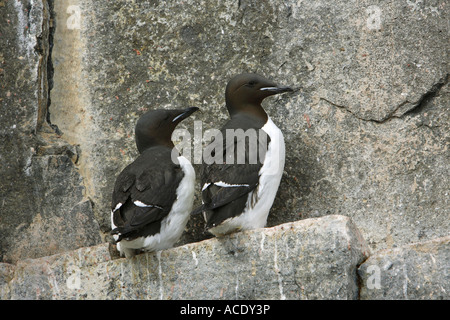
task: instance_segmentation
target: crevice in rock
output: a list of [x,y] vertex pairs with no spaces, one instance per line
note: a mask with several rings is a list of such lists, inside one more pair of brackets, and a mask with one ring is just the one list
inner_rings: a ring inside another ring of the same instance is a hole
[[34,49],[40,56],[40,60],[38,70],[38,76],[40,83],[40,91],[38,111],[38,116],[36,128],[36,132],[46,132],[50,130],[60,136],[62,133],[56,125],[51,123],[50,118],[51,95],[50,94],[53,87],[53,75],[54,71],[52,57],[52,53],[55,28],[54,20],[55,15],[54,10],[54,0],[42,0],[43,7],[42,30],[41,34],[37,36],[37,44]]
[[442,87],[448,83],[449,75],[450,74],[446,74],[446,76],[442,78],[436,83],[420,97],[416,103],[414,103],[413,107],[407,110],[400,115],[396,115],[397,111],[401,109],[405,105],[412,102],[406,100],[399,104],[396,108],[383,118],[380,120],[361,117],[352,111],[346,106],[337,104],[323,97],[318,98],[324,101],[333,106],[345,111],[350,114],[354,117],[360,120],[368,122],[372,122],[378,124],[382,124],[387,122],[395,118],[402,119],[406,116],[413,116],[421,113],[424,109],[430,102],[433,99],[438,95]]
[[80,147],[77,145],[72,145],[61,139],[53,133],[49,133],[41,132],[37,137],[37,141],[34,157],[51,156],[58,156],[63,155],[67,156],[71,159],[74,164],[78,164],[81,153]]
[[[38,76],[40,91],[39,89],[37,122],[35,131],[37,140],[36,149],[36,153],[32,156],[61,155],[66,155],[72,160],[74,164],[78,164],[81,153],[80,145],[72,145],[60,137],[64,135],[56,124],[52,124],[50,116],[51,102],[51,93],[54,83],[54,69],[53,65],[52,54],[54,43],[54,37],[56,29],[56,14],[54,8],[54,0],[42,0],[42,29],[40,34],[36,36],[37,43],[34,49],[39,55]],[[27,12],[32,10],[31,4]]]
[[[48,101],[48,84],[47,65],[49,52],[48,48],[49,26],[50,19],[49,16],[49,9],[46,1],[43,0],[41,33],[36,36],[36,45],[34,49],[39,56],[38,73],[39,90],[38,101],[37,121],[35,131],[36,133],[44,130]],[[30,14],[33,9],[30,5],[28,8],[28,22],[30,19]]]
[[370,258],[371,254],[367,256],[366,256],[364,260],[358,264],[357,264],[355,268],[356,276],[357,294],[357,300],[361,300],[361,292],[364,286],[363,280],[359,272],[359,268]]
[[409,115],[413,116],[418,114],[422,112],[424,109],[430,102],[433,99],[438,95],[443,86],[445,86],[448,82],[449,78],[449,74],[446,75],[446,76],[442,78],[435,84],[424,94],[421,97],[417,103],[417,105],[411,109],[405,112],[402,116],[406,116]]
[[50,118],[51,95],[51,91],[53,87],[54,82],[53,81],[54,70],[52,56],[52,52],[54,44],[54,37],[56,25],[55,21],[54,0],[46,0],[48,4],[49,12],[49,26],[48,45],[47,68],[47,81],[48,85],[47,104],[46,121],[49,125],[54,131],[58,135],[63,135],[56,124],[52,124]]
[[323,97],[321,97],[318,99],[326,102],[331,105],[344,111],[348,113],[354,117],[360,120],[366,121],[370,121],[369,120],[359,117],[358,115],[354,113],[346,106],[340,105],[333,102]]

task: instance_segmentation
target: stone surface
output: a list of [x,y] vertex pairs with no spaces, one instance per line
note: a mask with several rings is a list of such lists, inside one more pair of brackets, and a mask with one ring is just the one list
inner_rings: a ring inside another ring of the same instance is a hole
[[358,271],[362,283],[360,294],[361,299],[372,299],[416,300],[427,299],[434,300],[439,299],[448,300],[450,297],[450,277],[449,272],[450,250],[450,236],[447,236],[429,241],[406,245],[402,247],[389,250],[382,250],[374,254],[361,265]]
[[[3,294],[1,299],[24,300],[34,300],[63,299],[71,297],[66,295],[68,291],[75,289],[79,286],[78,277],[82,268],[86,269],[97,264],[109,261],[110,257],[108,246],[104,244],[94,247],[88,247],[64,253],[36,259],[23,259],[14,266],[4,264],[0,264],[0,270],[6,270],[7,281],[0,282],[0,292]],[[84,275],[89,278],[89,273]]]
[[48,93],[51,88],[50,40],[52,36],[52,1],[0,1],[0,101],[1,105],[0,120],[0,209],[0,261],[14,263],[21,259],[41,257],[85,246],[90,246],[101,242],[99,226],[93,215],[92,204],[86,195],[82,180],[76,166],[81,150],[75,145],[70,145],[55,133],[55,126],[50,123],[48,111],[49,101]]
[[[264,104],[272,119],[284,131],[287,153],[285,172],[267,226],[335,214],[347,215],[357,226],[373,251],[449,235],[449,98],[447,53],[449,9],[446,0],[410,1],[289,1],[272,0],[254,1],[235,0],[215,1],[117,1],[105,3],[89,0],[0,0],[0,131],[2,142],[0,146],[0,261],[13,263],[26,258],[35,258],[108,241],[110,196],[116,175],[137,156],[133,134],[135,121],[146,109],[197,106],[203,110],[181,125],[194,135],[193,120],[201,120],[202,130],[218,127],[228,118],[224,105],[224,88],[230,76],[243,71],[257,72],[298,89],[295,93],[267,99]],[[199,216],[190,221],[179,245],[207,239]]]
[[1,276],[5,266],[0,264],[0,299],[356,299],[358,295],[356,267],[368,257],[369,249],[356,227],[349,218],[342,216],[328,216],[322,218],[305,220],[269,228],[237,233],[227,237],[211,239],[155,253],[139,255],[132,259],[111,259],[107,244],[38,259],[20,261],[13,270],[7,269],[5,278]]
[[49,27],[49,9],[43,1],[3,1],[0,10],[0,77],[1,81],[0,100],[2,107],[0,116],[1,132],[2,136],[9,136],[20,130],[28,134],[34,133],[45,121],[48,89],[47,82],[42,79],[46,78],[47,66]]
[[[279,82],[300,89],[293,94],[268,99],[265,103],[268,113],[284,132],[287,151],[285,172],[268,222],[269,226],[296,220],[333,214],[346,214],[356,221],[373,250],[446,235],[449,231],[446,215],[448,206],[448,139],[449,127],[448,68],[445,57],[448,32],[448,5],[443,1],[361,1],[357,3],[342,1],[287,2],[274,0],[254,1],[201,1],[141,2],[117,1],[104,6],[89,0],[58,1],[53,58],[55,66],[55,84],[52,91],[51,122],[58,125],[68,143],[79,144],[82,151],[79,164],[89,196],[93,200],[96,217],[103,231],[108,232],[111,187],[119,171],[137,156],[133,134],[135,121],[146,109],[197,106],[204,111],[193,116],[193,120],[200,120],[203,131],[221,126],[228,117],[224,104],[224,88],[230,76],[243,71],[258,72]],[[192,218],[179,244],[203,240],[211,235],[204,234],[202,218]],[[195,135],[192,120],[181,125]]]
[[[93,215],[92,204],[84,195],[85,190],[82,184],[82,179],[75,167],[72,159],[76,158],[76,153],[68,145],[63,145],[58,148],[56,143],[51,144],[51,148],[39,144],[33,144],[34,151],[29,157],[29,162],[24,171],[14,170],[9,166],[6,172],[12,175],[2,176],[8,178],[8,184],[3,184],[2,189],[3,202],[5,206],[10,205],[8,210],[2,209],[0,229],[1,235],[1,250],[3,261],[16,263],[20,259],[41,257],[96,244],[101,242],[99,226]],[[54,151],[61,152],[60,154],[50,154]],[[16,189],[22,187],[21,191]]]
[[0,296],[2,300],[5,299],[10,299],[11,297],[9,287],[9,283],[12,279],[14,276],[15,266],[10,264],[4,263],[0,263]]

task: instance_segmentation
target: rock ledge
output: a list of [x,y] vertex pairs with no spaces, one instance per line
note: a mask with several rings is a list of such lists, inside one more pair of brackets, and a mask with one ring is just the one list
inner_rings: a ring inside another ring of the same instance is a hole
[[112,259],[108,243],[42,258],[19,261],[16,265],[0,264],[0,299],[7,299],[354,299],[358,299],[357,268],[369,255],[369,249],[357,228],[348,217],[335,215],[283,224],[275,227],[242,232],[221,238],[215,238],[185,245],[156,253],[142,254],[130,259]]

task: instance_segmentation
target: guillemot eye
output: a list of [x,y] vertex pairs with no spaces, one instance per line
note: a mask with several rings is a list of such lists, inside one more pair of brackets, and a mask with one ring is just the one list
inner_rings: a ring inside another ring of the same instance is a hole
[[257,82],[258,81],[251,81],[247,84],[250,86],[254,86]]

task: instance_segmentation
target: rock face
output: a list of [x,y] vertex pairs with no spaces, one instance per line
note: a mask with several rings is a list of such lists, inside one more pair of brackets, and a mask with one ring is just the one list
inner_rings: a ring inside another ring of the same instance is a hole
[[[0,0],[0,176],[0,261],[15,264],[24,259],[44,257],[109,241],[109,209],[112,187],[118,173],[138,155],[134,142],[134,125],[139,116],[149,109],[198,106],[203,110],[188,121],[180,125],[191,133],[192,145],[206,143],[201,138],[206,129],[221,127],[228,117],[224,104],[224,88],[231,76],[241,72],[255,72],[297,89],[293,94],[266,99],[264,106],[271,117],[284,133],[287,153],[285,170],[278,194],[268,220],[269,227],[300,220],[331,215],[346,215],[357,225],[372,251],[397,248],[413,243],[449,236],[448,210],[450,110],[447,55],[449,8],[445,0],[415,1],[319,1],[243,0],[130,1],[122,0],[105,3],[89,0]],[[197,242],[211,237],[203,231],[203,222],[200,216],[191,219],[178,245]],[[190,158],[197,170],[200,159]],[[200,204],[198,185],[196,204]]]
[[101,242],[99,226],[94,216],[91,202],[86,195],[82,179],[76,167],[80,152],[77,146],[69,144],[54,133],[56,127],[49,122],[48,107],[50,103],[48,93],[51,87],[50,39],[52,31],[51,18],[52,9],[48,1],[0,1],[0,23],[1,27],[0,46],[0,76],[2,80],[0,94],[0,100],[2,107],[0,115],[0,133],[1,137],[0,152],[1,170],[0,194],[1,198],[0,233],[0,261],[13,262],[26,258],[35,258],[93,245]]
[[323,218],[305,220],[269,228],[233,234],[229,237],[209,239],[199,243],[185,245],[153,254],[141,254],[130,260],[122,259],[111,260],[107,244],[43,258],[22,261],[14,267],[0,263],[0,298],[5,299],[357,299],[358,293],[356,267],[368,257],[369,248],[353,223],[345,216],[328,216]]
[[[136,119],[147,109],[196,106],[204,111],[193,116],[201,122],[202,131],[220,126],[228,117],[224,104],[224,87],[231,76],[242,71],[258,72],[281,83],[299,88],[297,93],[267,100],[264,107],[284,133],[287,151],[285,172],[268,224],[272,226],[285,222],[331,214],[344,214],[353,218],[373,249],[381,249],[449,234],[444,211],[448,206],[448,137],[449,127],[448,68],[445,60],[448,8],[443,1],[420,3],[409,1],[359,1],[357,6],[350,2],[223,1],[192,1],[166,3],[117,1],[106,6],[93,1],[61,1],[54,5],[58,11],[52,60],[55,66],[55,84],[51,94],[50,120],[64,133],[62,137],[72,144],[79,144],[82,151],[79,162],[89,196],[95,204],[94,212],[103,231],[108,231],[111,186],[118,172],[137,156],[133,132]],[[180,244],[204,239],[203,224],[199,216],[191,220]],[[194,125],[188,121],[182,125],[194,135]],[[70,70],[71,81],[65,81],[65,70]]]
[[358,271],[361,278],[362,285],[360,294],[361,299],[402,299],[406,300],[431,299],[439,299],[448,300],[450,297],[450,277],[448,272],[450,257],[450,236],[448,236],[421,243],[410,244],[399,248],[387,250],[382,250],[373,255],[362,264]]

